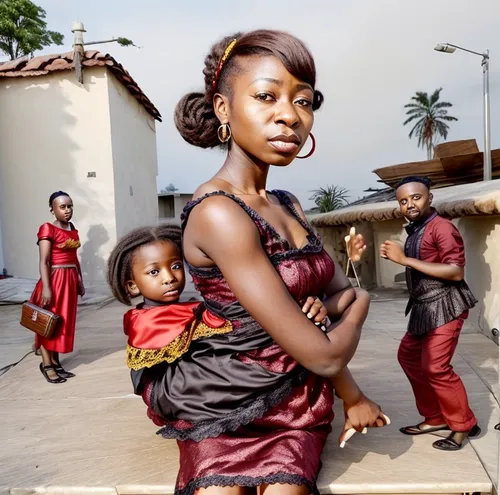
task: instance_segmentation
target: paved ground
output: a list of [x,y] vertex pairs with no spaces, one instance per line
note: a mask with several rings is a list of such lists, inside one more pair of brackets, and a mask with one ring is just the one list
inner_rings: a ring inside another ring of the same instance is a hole
[[[155,436],[156,428],[146,417],[142,400],[132,395],[128,372],[124,363],[124,337],[121,330],[121,319],[125,308],[115,302],[104,306],[80,307],[75,351],[65,362],[78,376],[62,385],[51,385],[45,382],[38,369],[39,358],[31,354],[0,377],[0,407],[2,412],[0,434],[0,492],[21,495],[37,493],[52,494],[172,494],[178,460],[175,443]],[[490,477],[495,479],[498,459],[498,433],[492,428],[500,419],[498,403],[498,347],[491,341],[469,329],[462,336],[459,351],[454,364],[466,384],[471,402],[483,429],[483,435],[457,453],[444,453],[431,448],[434,436],[406,437],[398,433],[398,427],[418,420],[410,388],[395,359],[396,350],[404,328],[404,300],[378,294],[374,299],[360,347],[352,365],[352,370],[367,394],[380,403],[393,422],[389,427],[354,437],[343,450],[338,448],[336,441],[341,423],[341,403],[336,406],[338,414],[334,422],[334,430],[323,458],[324,465],[319,482],[322,493],[439,493],[490,492],[492,487]],[[33,336],[17,324],[19,306],[0,306],[0,368],[17,361],[30,351]]]
[[[14,278],[9,278],[5,279],[0,279],[0,304],[20,304],[29,299],[37,281],[32,279]],[[86,285],[86,294],[83,298],[79,298],[79,306],[101,304],[111,299],[111,295],[108,287],[104,282],[100,283],[87,282]]]

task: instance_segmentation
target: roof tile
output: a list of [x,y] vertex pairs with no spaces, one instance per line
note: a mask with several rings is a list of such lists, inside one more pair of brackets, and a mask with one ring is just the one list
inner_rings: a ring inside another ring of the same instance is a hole
[[[35,57],[29,60],[26,57],[0,64],[0,77],[7,77],[11,78],[22,77],[34,77],[47,74],[54,71],[67,70],[74,70],[73,56],[73,52],[69,52],[62,54],[58,54]],[[146,110],[146,111],[158,121],[162,120],[161,115],[154,105],[143,92],[127,70],[110,55],[102,53],[98,51],[93,50],[85,52],[82,58],[82,64],[84,67],[97,66],[107,66],[117,79],[126,87],[129,92]]]

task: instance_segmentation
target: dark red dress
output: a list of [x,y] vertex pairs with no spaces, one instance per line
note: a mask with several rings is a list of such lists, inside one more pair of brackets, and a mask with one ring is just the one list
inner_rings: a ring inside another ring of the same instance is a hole
[[[165,425],[159,432],[165,437],[177,439],[180,452],[180,465],[175,495],[193,495],[197,488],[212,486],[256,486],[267,483],[304,484],[317,494],[316,481],[320,467],[320,457],[333,420],[333,393],[330,381],[306,370],[282,350],[240,305],[218,268],[190,268],[194,283],[204,298],[205,306],[213,313],[231,322],[233,330],[225,335],[214,335],[192,342],[190,349],[176,363],[161,370],[145,387],[145,400]],[[226,195],[242,207],[255,223],[260,233],[263,247],[297,303],[309,296],[320,296],[334,275],[334,263],[323,248],[321,240],[300,216],[285,191],[273,191],[274,195],[285,205],[309,233],[307,246],[294,250],[269,224],[237,197],[219,191],[205,196],[187,205],[183,217],[183,226],[187,224],[191,210],[208,196]]]
[[[38,240],[49,240],[51,244],[51,276],[52,302],[48,309],[58,315],[60,319],[56,330],[51,340],[36,335],[35,344],[37,348],[41,346],[50,351],[62,353],[68,353],[73,351],[77,310],[78,288],[78,267],[77,249],[81,246],[77,230],[68,230],[61,229],[50,223],[46,223],[41,226],[37,235]],[[29,301],[40,306],[42,291],[42,282],[40,278]]]

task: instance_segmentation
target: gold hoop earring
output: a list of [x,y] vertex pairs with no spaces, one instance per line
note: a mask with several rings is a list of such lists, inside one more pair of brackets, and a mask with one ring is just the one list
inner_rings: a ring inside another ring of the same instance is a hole
[[229,124],[228,123],[224,123],[219,126],[217,130],[217,134],[218,138],[221,143],[225,143],[229,141],[231,138],[231,129]]

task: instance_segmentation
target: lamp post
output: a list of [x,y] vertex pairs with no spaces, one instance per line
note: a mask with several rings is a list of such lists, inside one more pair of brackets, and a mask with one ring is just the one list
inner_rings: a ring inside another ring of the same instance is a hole
[[476,52],[459,46],[448,43],[435,45],[437,46],[433,50],[446,53],[454,53],[456,49],[477,55],[482,57],[483,79],[483,98],[484,120],[484,143],[483,166],[483,180],[488,181],[492,179],[491,149],[490,126],[490,107],[489,84],[489,50],[487,50],[483,53]]

